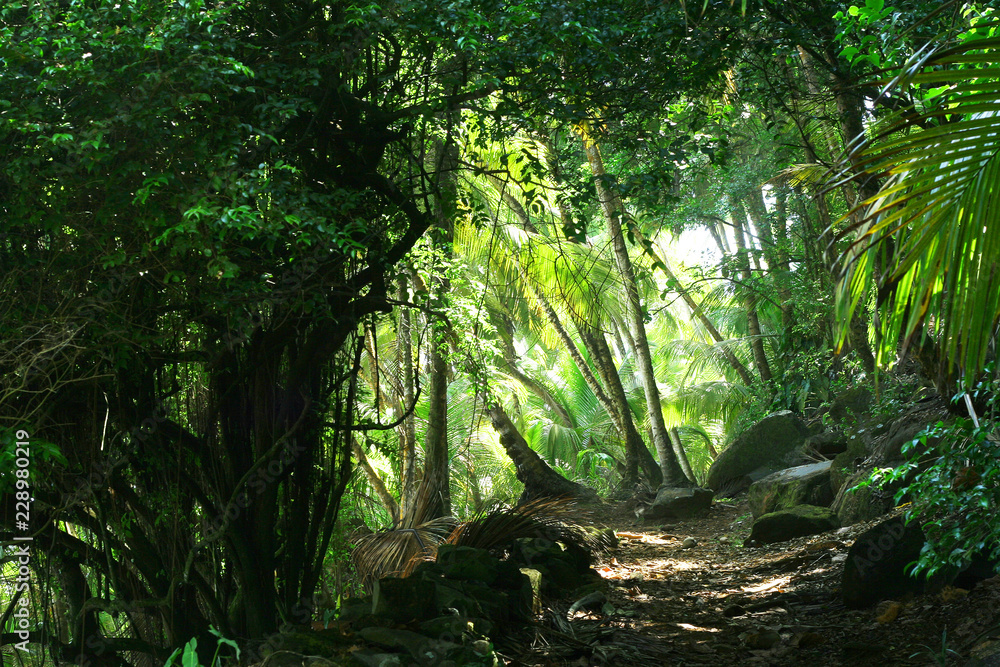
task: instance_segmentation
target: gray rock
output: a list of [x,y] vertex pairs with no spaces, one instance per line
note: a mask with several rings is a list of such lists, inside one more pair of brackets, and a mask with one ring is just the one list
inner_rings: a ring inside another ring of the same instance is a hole
[[864,387],[859,386],[847,390],[838,395],[833,401],[830,408],[829,413],[832,418],[839,421],[848,419],[852,416],[856,417],[868,411],[872,407],[873,398],[871,391]]
[[787,469],[772,474],[753,483],[748,492],[748,503],[752,513],[756,517],[782,509],[786,509],[803,504],[828,507],[834,498],[830,485],[831,460],[816,463]]
[[530,581],[531,599],[530,611],[532,615],[541,613],[541,601],[542,573],[536,569],[525,567],[521,567],[520,572]]
[[808,452],[827,459],[831,459],[837,455],[847,451],[849,442],[848,436],[839,430],[824,431],[816,435],[810,436],[805,443],[805,447]]
[[918,558],[925,541],[924,535],[918,526],[906,526],[901,516],[880,523],[858,536],[848,552],[842,576],[842,595],[845,605],[851,608],[861,608],[870,606],[882,600],[923,592],[927,579],[910,577],[906,572],[907,566]]
[[865,439],[857,434],[847,439],[847,449],[834,457],[831,469],[831,488],[835,496],[848,478],[861,466],[868,456],[868,446]]
[[835,514],[827,508],[805,505],[799,505],[792,508],[763,515],[754,522],[748,542],[756,545],[780,542],[800,537],[817,534],[838,528],[839,523]]
[[787,461],[790,454],[794,459],[796,450],[800,451],[809,433],[804,423],[790,411],[782,411],[768,416],[758,422],[741,434],[722,452],[709,469],[706,485],[713,490],[717,491],[731,481],[754,472],[773,466],[773,470],[779,470],[795,463],[778,463]]
[[953,584],[961,588],[971,588],[981,581],[995,575],[1000,564],[984,554],[976,554],[962,567],[946,567],[929,579],[922,575],[910,576],[910,565],[918,559],[926,541],[923,531],[917,523],[906,524],[901,515],[877,524],[860,535],[849,549],[842,576],[842,594],[845,605],[852,608],[868,607],[882,600],[899,598],[908,594],[937,593],[944,585]]
[[696,488],[682,488],[660,487],[652,504],[641,513],[640,518],[646,522],[653,522],[668,519],[685,519],[702,513],[710,508],[714,494],[710,489]]
[[850,491],[861,482],[868,479],[872,473],[872,468],[863,468],[851,474],[841,486],[830,506],[832,510],[836,513],[841,524],[846,526],[880,517],[890,510],[894,505],[893,496],[896,488],[881,489],[873,485],[860,488],[856,491]]
[[[921,430],[941,420],[948,419],[949,415],[946,403],[936,396],[934,399],[920,402],[911,406],[908,410],[894,419],[887,426],[884,434],[874,439],[871,449],[872,453],[872,461],[874,465],[882,466],[892,461],[897,461],[903,458],[901,451],[903,446],[914,439]],[[935,442],[932,438],[931,445]]]

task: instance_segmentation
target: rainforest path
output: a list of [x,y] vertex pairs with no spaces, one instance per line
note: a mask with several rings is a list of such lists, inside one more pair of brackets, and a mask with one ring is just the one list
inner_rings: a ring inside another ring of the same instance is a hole
[[547,620],[501,643],[501,653],[512,665],[814,665],[968,665],[970,653],[1000,636],[1000,576],[981,583],[970,591],[947,588],[939,594],[885,602],[866,610],[845,609],[839,593],[842,564],[855,537],[882,518],[823,534],[755,548],[742,547],[753,522],[745,502],[716,502],[706,516],[686,521],[643,527],[633,525],[634,514],[626,503],[603,508],[600,514],[619,537],[619,546],[602,554],[595,566],[611,587],[600,604],[571,611],[572,601],[548,607]]

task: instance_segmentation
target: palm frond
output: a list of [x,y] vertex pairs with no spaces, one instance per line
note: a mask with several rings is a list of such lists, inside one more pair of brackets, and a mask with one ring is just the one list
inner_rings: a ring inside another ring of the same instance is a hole
[[368,534],[359,538],[352,553],[352,559],[364,585],[369,588],[373,582],[381,578],[392,576],[407,576],[415,564],[421,560],[433,557],[439,545],[445,541],[456,524],[452,517],[442,517],[419,525],[413,528],[403,528]]
[[876,272],[882,310],[879,361],[884,365],[895,357],[900,337],[910,340],[923,328],[938,339],[943,357],[963,370],[961,381],[967,386],[977,380],[1000,317],[1000,65],[1000,38],[972,39],[915,57],[890,87],[936,86],[944,89],[915,113],[893,116],[878,128],[874,140],[860,144],[852,165],[864,167],[863,177],[886,176],[881,190],[850,213],[855,218],[848,231],[855,238],[842,258],[843,269],[838,288],[837,310],[843,339],[854,311],[868,296]]
[[814,163],[792,164],[783,169],[775,176],[766,182],[773,185],[786,185],[798,189],[814,189],[826,184],[829,174],[829,166],[822,164]]
[[444,543],[485,549],[496,552],[504,549],[517,539],[529,537],[543,537],[556,541],[571,542],[592,551],[605,547],[598,535],[581,528],[588,515],[577,506],[573,498],[542,498],[512,507],[498,504],[484,510],[471,519],[457,524],[451,517],[445,517],[424,523],[414,528],[398,529],[370,534],[359,538],[352,554],[352,560],[366,587],[370,587],[377,579],[392,576],[407,577],[422,562],[435,559],[440,545]]
[[507,547],[513,540],[528,537],[545,537],[551,540],[571,541],[582,546],[595,547],[589,534],[578,527],[585,515],[572,498],[542,498],[512,507],[498,506],[485,511],[478,516],[457,526],[446,539],[447,543],[496,551]]

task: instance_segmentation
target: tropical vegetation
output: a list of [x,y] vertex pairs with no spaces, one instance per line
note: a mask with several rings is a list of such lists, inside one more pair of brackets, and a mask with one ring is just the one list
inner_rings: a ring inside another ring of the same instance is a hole
[[[356,543],[371,544],[376,530],[397,546],[417,535],[419,551],[449,539],[464,520],[551,495],[627,498],[662,486],[697,486],[731,435],[773,410],[815,411],[848,387],[870,385],[891,394],[892,368],[915,358],[928,382],[975,423],[961,424],[961,452],[920,449],[918,489],[936,516],[978,511],[968,533],[944,535],[945,551],[1000,548],[986,529],[1000,499],[980,483],[945,498],[934,482],[976,462],[978,479],[996,480],[993,366],[998,320],[999,38],[991,3],[804,0],[684,3],[643,0],[430,0],[298,2],[180,0],[174,3],[85,1],[0,4],[0,482],[3,544],[32,536],[31,590],[15,590],[16,560],[2,558],[4,646],[20,641],[9,625],[19,598],[32,599],[29,643],[39,660],[120,666],[140,655],[213,663],[218,636],[253,644],[358,590]],[[17,503],[30,503],[30,522],[20,524]]]

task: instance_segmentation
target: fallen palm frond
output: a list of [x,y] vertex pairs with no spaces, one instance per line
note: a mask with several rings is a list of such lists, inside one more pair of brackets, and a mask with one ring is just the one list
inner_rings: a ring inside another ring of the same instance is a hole
[[440,544],[451,544],[500,551],[517,539],[529,537],[542,537],[550,540],[571,543],[592,551],[606,548],[599,535],[585,530],[581,524],[586,518],[586,514],[578,508],[572,498],[560,497],[536,499],[513,507],[499,505],[483,511],[470,520],[456,524],[453,518],[447,517],[423,523],[415,528],[396,529],[367,535],[359,539],[352,555],[354,564],[366,588],[380,578],[392,576],[407,577],[419,563],[435,559]]
[[352,554],[352,559],[366,589],[375,581],[381,578],[393,576],[407,576],[417,562],[435,558],[438,546],[444,541],[455,526],[453,517],[444,517],[419,524],[416,528],[403,528],[369,534],[359,538]]
[[513,507],[498,506],[480,513],[475,518],[459,524],[446,539],[446,543],[485,549],[493,551],[504,548],[514,540],[527,537],[545,537],[554,541],[570,541],[585,547],[593,547],[585,531],[580,528],[579,522],[585,515],[576,505],[572,498],[564,497],[536,499]]

